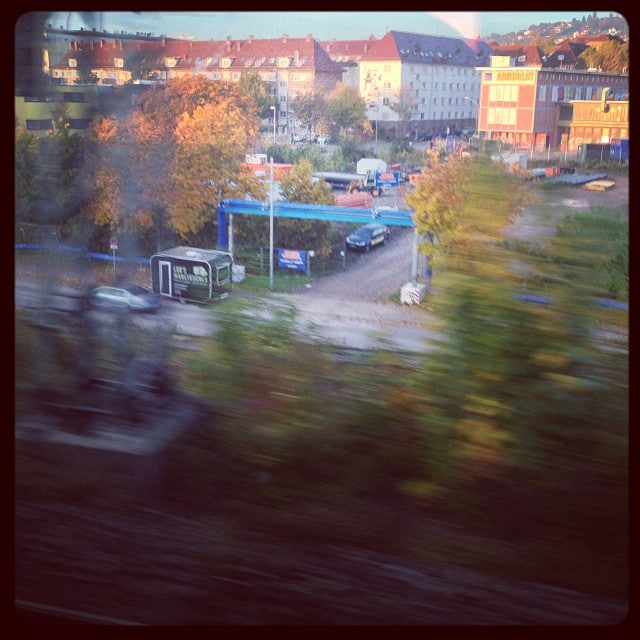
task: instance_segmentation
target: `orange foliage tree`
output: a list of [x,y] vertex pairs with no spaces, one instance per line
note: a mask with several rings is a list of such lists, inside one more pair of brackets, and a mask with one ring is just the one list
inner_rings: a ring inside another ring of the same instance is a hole
[[135,200],[135,210],[140,220],[146,219],[149,224],[167,224],[180,240],[195,241],[206,226],[215,227],[215,212],[221,199],[233,197],[243,198],[248,195],[261,199],[266,198],[264,184],[241,165],[247,151],[258,133],[259,123],[255,105],[233,84],[210,81],[200,75],[156,86],[143,96],[127,123],[130,142],[129,179],[133,184],[128,190],[129,197]]

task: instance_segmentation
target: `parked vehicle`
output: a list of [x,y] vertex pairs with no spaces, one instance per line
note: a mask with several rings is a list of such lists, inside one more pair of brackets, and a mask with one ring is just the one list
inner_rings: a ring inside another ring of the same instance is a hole
[[116,286],[99,286],[91,290],[87,295],[87,302],[92,307],[110,310],[141,312],[153,312],[160,308],[161,304],[161,300],[160,296],[137,284],[123,284]]
[[351,250],[368,252],[374,247],[378,245],[385,245],[390,236],[390,232],[387,226],[379,223],[369,223],[359,228],[347,237],[345,243],[346,248]]
[[365,176],[357,173],[325,172],[318,172],[314,173],[313,178],[322,179],[330,185],[334,189],[339,189],[347,191],[349,193],[353,193],[365,191],[369,193],[374,197],[381,195],[383,190],[377,183],[376,178],[376,172],[372,170],[368,170]]

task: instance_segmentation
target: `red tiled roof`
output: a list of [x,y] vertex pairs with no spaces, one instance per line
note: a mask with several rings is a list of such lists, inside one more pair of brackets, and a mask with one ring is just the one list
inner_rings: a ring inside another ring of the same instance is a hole
[[444,63],[465,66],[483,66],[488,64],[491,51],[488,45],[479,39],[471,40],[460,38],[435,36],[394,31],[390,31],[381,39],[372,43],[371,47],[367,53],[363,55],[362,60],[398,60],[411,63],[434,64]]
[[68,58],[74,58],[95,68],[100,67],[104,68],[114,66],[114,58],[121,57],[125,60],[125,68],[129,60],[139,63],[141,59],[145,59],[150,67],[160,68],[165,67],[165,58],[174,58],[176,62],[175,68],[217,68],[221,57],[231,57],[231,68],[274,68],[278,66],[278,58],[290,58],[289,67],[298,67],[323,72],[342,74],[341,67],[329,57],[317,41],[309,36],[305,38],[290,38],[284,36],[276,39],[259,39],[249,38],[245,40],[197,41],[170,40],[152,41],[81,42],[73,43],[71,49],[56,67],[69,67]]
[[277,67],[279,58],[290,58],[289,68],[299,67],[324,72],[342,73],[341,67],[330,58],[317,41],[310,36],[303,38],[290,38],[286,35],[279,38],[267,39],[249,39],[242,41],[237,41],[237,45],[231,45],[226,55],[233,58],[231,67],[250,67],[255,69]]
[[334,39],[330,41],[320,41],[320,45],[333,60],[339,57],[342,59],[358,59],[368,51],[371,47],[373,42],[376,42],[376,38],[372,34],[369,39],[363,40],[338,40]]
[[[525,45],[512,44],[504,45],[492,44],[491,47],[495,55],[502,56],[508,56],[516,60],[516,66],[544,66],[545,58],[540,48],[536,45],[531,44]],[[524,62],[518,59],[524,57]]]

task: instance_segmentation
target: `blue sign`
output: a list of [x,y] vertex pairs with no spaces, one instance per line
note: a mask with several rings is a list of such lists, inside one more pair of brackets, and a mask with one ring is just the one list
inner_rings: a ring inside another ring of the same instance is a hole
[[278,249],[278,266],[284,268],[295,269],[305,271],[307,270],[307,252],[305,251],[289,249]]
[[398,186],[399,182],[399,172],[376,172],[376,186]]

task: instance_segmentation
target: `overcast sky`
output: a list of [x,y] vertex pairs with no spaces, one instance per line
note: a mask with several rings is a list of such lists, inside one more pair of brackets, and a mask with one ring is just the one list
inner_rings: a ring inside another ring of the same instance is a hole
[[[243,39],[250,35],[260,38],[277,37],[286,34],[292,37],[302,37],[310,33],[317,40],[344,39],[365,39],[372,35],[379,39],[389,30],[437,35],[487,38],[491,33],[502,34],[527,28],[532,25],[577,19],[593,14],[593,10],[578,11],[464,12],[427,12],[405,11],[391,12],[379,11],[357,12],[248,12],[186,11],[96,12],[92,14],[82,14],[78,12],[58,12],[49,14],[44,22],[53,26],[74,29],[102,28],[111,32],[125,31],[129,33],[139,32],[170,36],[187,35],[199,40],[221,40],[229,36],[235,39]],[[602,11],[597,14],[603,18],[615,12]]]

